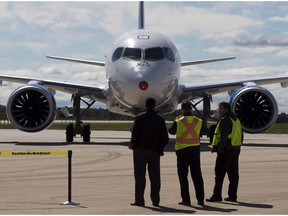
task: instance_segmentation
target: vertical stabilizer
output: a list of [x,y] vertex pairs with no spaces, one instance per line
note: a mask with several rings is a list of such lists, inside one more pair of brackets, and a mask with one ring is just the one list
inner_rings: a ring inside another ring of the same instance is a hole
[[144,3],[145,2],[141,1],[139,3],[139,16],[138,25],[138,29],[144,29]]

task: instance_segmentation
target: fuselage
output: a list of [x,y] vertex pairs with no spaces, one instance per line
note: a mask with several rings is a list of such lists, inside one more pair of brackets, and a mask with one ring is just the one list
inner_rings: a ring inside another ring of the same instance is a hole
[[178,95],[177,90],[180,74],[181,62],[178,50],[170,40],[166,36],[156,32],[141,29],[136,31],[127,33],[121,36],[113,42],[106,57],[106,62],[105,66],[108,89],[106,100],[107,107],[110,111],[132,116],[137,114],[145,109],[145,98],[152,97],[156,99],[156,111],[160,113],[166,113],[173,112],[176,108],[178,104]]

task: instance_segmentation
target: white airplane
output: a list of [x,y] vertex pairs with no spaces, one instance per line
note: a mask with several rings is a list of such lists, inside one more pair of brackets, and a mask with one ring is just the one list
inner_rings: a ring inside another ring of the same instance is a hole
[[225,83],[218,83],[198,86],[184,85],[179,82],[181,68],[186,66],[234,59],[234,57],[182,62],[178,50],[166,35],[144,29],[144,2],[139,2],[139,19],[138,30],[124,34],[113,42],[106,57],[106,62],[94,61],[54,56],[46,56],[49,58],[105,67],[107,82],[105,89],[95,86],[64,82],[5,75],[0,75],[0,80],[25,84],[14,91],[9,98],[7,104],[7,117],[16,128],[26,132],[36,132],[45,129],[54,121],[57,111],[54,96],[56,91],[66,92],[72,95],[74,100],[73,105],[76,117],[76,127],[71,124],[66,127],[66,142],[72,142],[75,134],[82,134],[84,143],[90,141],[90,125],[81,126],[80,103],[81,98],[92,100],[86,103],[88,108],[96,101],[105,103],[109,111],[129,116],[134,116],[145,109],[144,104],[147,97],[152,97],[156,99],[156,111],[161,114],[174,112],[180,102],[203,98],[204,103],[203,110],[205,121],[210,112],[210,100],[212,95],[224,92],[230,92],[230,102],[235,113],[242,123],[244,132],[256,133],[266,130],[274,124],[278,115],[278,110],[276,100],[270,92],[259,85],[278,83],[283,87],[288,87],[288,77],[254,79]]

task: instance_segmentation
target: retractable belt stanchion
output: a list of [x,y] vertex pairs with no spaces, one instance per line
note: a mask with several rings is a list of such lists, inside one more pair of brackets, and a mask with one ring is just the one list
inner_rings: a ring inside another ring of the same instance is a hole
[[38,152],[34,151],[28,152],[0,152],[0,156],[43,156],[60,155],[68,155],[68,201],[60,204],[65,205],[80,205],[80,203],[72,202],[72,151],[70,150],[62,152]]
[[68,152],[68,201],[67,201],[61,204],[66,205],[80,205],[80,203],[72,202],[72,152],[70,149]]

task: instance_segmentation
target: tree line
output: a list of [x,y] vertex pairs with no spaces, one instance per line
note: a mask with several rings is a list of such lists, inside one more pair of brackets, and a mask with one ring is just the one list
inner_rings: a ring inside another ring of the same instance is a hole
[[[83,120],[133,120],[133,118],[128,116],[124,116],[116,113],[113,113],[106,109],[100,108],[91,108],[87,110],[81,108],[81,115]],[[181,115],[181,111],[180,110],[176,110],[175,112],[163,116],[166,121],[174,121],[177,116]],[[277,123],[288,123],[288,114],[284,113],[282,113],[278,115]],[[0,120],[5,120],[7,119],[6,114],[6,106],[2,105],[0,105]],[[62,113],[58,112],[58,114],[57,119],[62,120],[66,119],[65,117]],[[72,109],[71,107],[67,109],[72,113]],[[199,114],[195,112],[194,114],[200,118]],[[216,111],[211,111],[211,114],[215,112]]]

